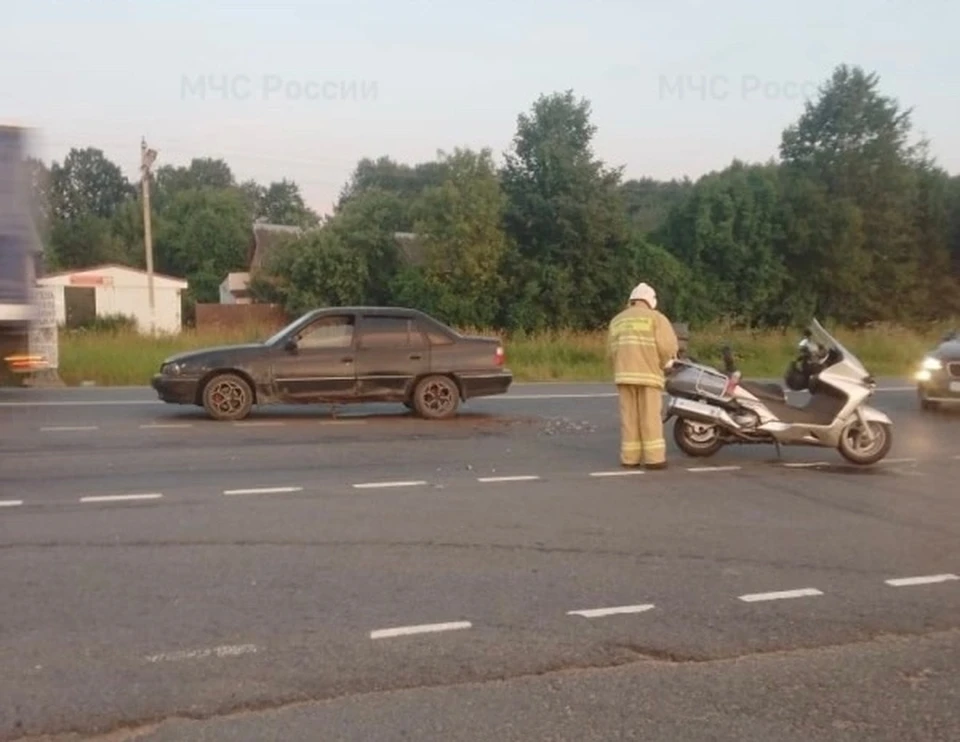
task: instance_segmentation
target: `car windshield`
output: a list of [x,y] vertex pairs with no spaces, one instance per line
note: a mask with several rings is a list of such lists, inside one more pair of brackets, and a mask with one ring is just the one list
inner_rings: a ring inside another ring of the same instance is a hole
[[281,338],[306,322],[308,315],[303,315],[285,326],[269,338],[262,343],[265,345],[275,345]]
[[841,355],[844,360],[858,369],[865,375],[869,375],[867,371],[860,362],[856,355],[852,353],[847,349],[820,324],[818,320],[814,318],[808,326],[812,339],[820,345],[828,349],[832,349]]

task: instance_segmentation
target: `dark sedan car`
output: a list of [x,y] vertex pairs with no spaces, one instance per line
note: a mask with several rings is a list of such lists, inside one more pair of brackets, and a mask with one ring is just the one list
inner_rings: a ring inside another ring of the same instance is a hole
[[960,333],[954,331],[943,338],[942,343],[926,355],[916,376],[919,399],[922,409],[934,409],[945,403],[960,403]]
[[429,420],[454,417],[462,400],[505,393],[514,379],[505,364],[504,347],[498,338],[463,336],[422,312],[412,309],[372,307],[319,308],[302,316],[262,343],[208,348],[176,355],[165,360],[151,382],[161,400],[170,403],[202,406],[216,420],[236,421],[246,417],[254,404],[343,404],[373,402],[400,402]]

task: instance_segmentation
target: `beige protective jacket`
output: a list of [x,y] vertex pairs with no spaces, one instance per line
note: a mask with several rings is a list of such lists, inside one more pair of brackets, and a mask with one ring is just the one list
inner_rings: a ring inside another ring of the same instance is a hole
[[664,370],[670,361],[676,358],[679,348],[678,339],[672,325],[662,313],[650,308],[644,303],[637,303],[618,314],[610,323],[608,333],[608,350],[612,360],[615,384],[628,384],[654,387],[663,390],[665,381]]

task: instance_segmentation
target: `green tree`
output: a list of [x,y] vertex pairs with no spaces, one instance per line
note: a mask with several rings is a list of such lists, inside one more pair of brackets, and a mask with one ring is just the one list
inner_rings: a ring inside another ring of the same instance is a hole
[[347,247],[332,229],[325,227],[310,232],[299,239],[282,245],[270,259],[264,270],[251,277],[250,290],[258,301],[280,304],[289,314],[300,314],[320,307],[358,304],[362,303],[367,281],[367,266],[363,256]]
[[251,223],[245,200],[240,190],[235,188],[223,189],[200,188],[177,191],[156,221],[155,244],[157,270],[184,277],[189,281],[191,297],[200,302],[215,302],[219,300],[219,286],[229,272],[245,270]]
[[89,147],[82,149],[71,149],[62,163],[53,162],[50,171],[50,204],[54,220],[65,221],[85,216],[110,219],[124,202],[135,197],[135,188],[126,178],[119,167],[105,156],[102,150]]
[[693,190],[693,183],[686,177],[681,180],[660,181],[645,177],[626,181],[619,187],[624,200],[627,214],[633,227],[643,234],[650,234],[663,226],[671,210],[678,205]]
[[634,278],[629,274],[624,246],[629,238],[625,208],[619,191],[620,169],[608,169],[594,157],[590,145],[596,128],[590,123],[590,104],[585,100],[575,101],[572,91],[539,97],[529,114],[520,114],[512,149],[506,156],[501,179],[508,202],[505,216],[506,234],[517,252],[508,259],[511,282],[510,295],[516,299],[505,309],[506,322],[530,329],[543,326],[552,327],[592,328],[604,326],[612,314],[620,308]]
[[311,228],[317,226],[320,221],[319,216],[307,206],[301,194],[299,187],[295,182],[284,179],[278,182],[274,182],[265,188],[260,189],[254,204],[254,219],[262,219],[273,224]]
[[444,181],[444,164],[440,161],[427,162],[414,165],[399,163],[389,157],[383,156],[376,159],[364,158],[357,165],[348,182],[341,191],[335,210],[339,212],[351,201],[371,190],[395,193],[406,206],[405,217],[398,231],[408,232],[413,230],[413,217],[409,212],[410,207],[426,188],[439,185]]
[[672,209],[663,228],[655,235],[656,239],[685,264],[696,278],[687,295],[703,311],[714,318],[722,316],[747,324],[765,319],[782,298],[785,276],[783,264],[775,252],[775,241],[778,234],[779,200],[776,165],[748,165],[736,160],[725,170],[702,177],[682,203]]
[[[815,190],[820,193],[802,209],[794,209],[791,238],[821,230],[826,223],[836,230],[832,239],[814,239],[793,245],[794,268],[819,273],[818,281],[803,288],[824,295],[823,309],[839,320],[853,321],[902,319],[915,303],[917,287],[923,282],[918,227],[914,213],[918,201],[919,171],[925,161],[923,143],[910,144],[911,113],[878,92],[879,77],[856,67],[838,66],[816,100],[807,102],[799,120],[784,131],[780,150],[787,178],[813,181],[817,187],[799,186],[809,196]],[[845,250],[841,257],[827,254],[838,249]],[[830,211],[826,215],[817,210],[824,207]]]
[[499,302],[504,284],[500,271],[507,244],[502,227],[504,201],[491,151],[486,148],[478,152],[457,148],[450,156],[441,152],[438,158],[446,175],[442,184],[426,188],[413,207],[415,233],[421,237],[424,262],[419,269],[421,281],[416,281],[408,271],[397,299],[404,303],[417,305],[444,318],[447,322],[461,326],[490,326],[498,320]]
[[395,234],[404,230],[404,226],[409,224],[409,206],[398,193],[375,187],[371,187],[347,201],[328,222],[327,227],[335,233],[340,243],[362,258],[367,267],[367,278],[363,295],[365,303],[376,304],[390,304],[394,299],[393,284],[403,263]]

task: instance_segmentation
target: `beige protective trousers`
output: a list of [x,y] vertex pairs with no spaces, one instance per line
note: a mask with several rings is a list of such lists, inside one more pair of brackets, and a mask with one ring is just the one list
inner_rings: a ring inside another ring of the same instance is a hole
[[641,463],[656,464],[666,462],[666,446],[663,434],[662,411],[662,391],[655,387],[630,384],[618,384],[619,400],[619,410],[621,425],[621,446],[620,453],[621,463],[626,466],[635,466]]

